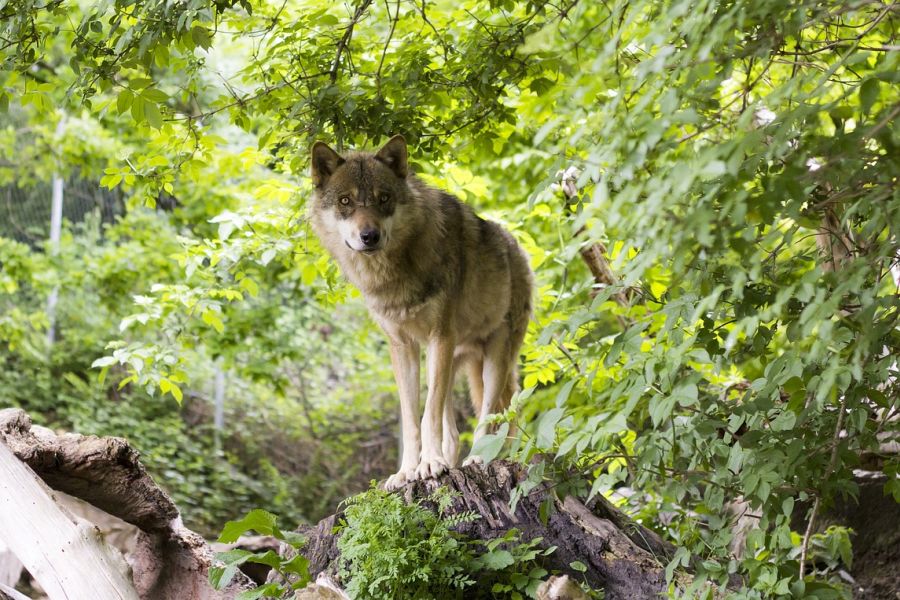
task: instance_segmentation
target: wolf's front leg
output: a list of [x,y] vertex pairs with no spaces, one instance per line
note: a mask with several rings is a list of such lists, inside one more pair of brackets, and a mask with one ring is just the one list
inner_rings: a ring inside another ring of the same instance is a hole
[[400,468],[397,473],[388,478],[384,488],[390,490],[398,489],[414,478],[416,468],[419,462],[420,448],[419,409],[419,346],[416,342],[406,343],[396,343],[392,341],[390,347],[392,364],[398,388],[401,409],[402,457]]
[[430,341],[427,351],[427,366],[428,392],[422,424],[422,456],[415,474],[417,478],[426,478],[435,477],[446,471],[450,466],[443,454],[443,430],[444,406],[451,385],[453,373],[453,359],[455,344],[452,340],[444,337],[436,337]]

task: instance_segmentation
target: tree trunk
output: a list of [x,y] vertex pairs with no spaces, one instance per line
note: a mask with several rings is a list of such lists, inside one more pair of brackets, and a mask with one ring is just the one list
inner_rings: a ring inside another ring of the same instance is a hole
[[[227,590],[214,591],[207,581],[207,569],[212,563],[212,552],[203,538],[183,526],[177,508],[169,497],[151,478],[139,461],[139,455],[124,439],[66,434],[58,436],[46,428],[33,426],[28,416],[18,408],[0,411],[0,460],[7,468],[28,470],[23,462],[51,488],[78,498],[138,528],[137,545],[130,558],[133,575],[133,586],[131,595],[116,595],[97,585],[89,595],[74,596],[75,587],[53,588],[44,582],[41,562],[31,558],[31,552],[46,554],[57,570],[78,565],[90,581],[109,571],[98,558],[91,538],[96,537],[96,527],[76,527],[71,516],[64,516],[56,502],[40,504],[36,515],[29,516],[27,503],[39,497],[35,491],[22,488],[25,483],[20,474],[5,470],[0,474],[0,522],[13,529],[0,529],[0,534],[52,598],[140,598],[144,600],[226,600],[249,587],[249,580],[239,576]],[[42,535],[44,521],[54,534]]]
[[[496,461],[484,467],[473,466],[453,470],[437,479],[413,482],[400,491],[408,500],[428,498],[440,485],[459,493],[449,514],[472,510],[481,515],[480,519],[460,525],[459,531],[473,538],[490,539],[499,537],[512,528],[519,529],[524,539],[543,538],[543,547],[556,546],[556,550],[542,561],[548,570],[569,574],[573,579],[586,582],[593,587],[604,589],[608,600],[652,598],[665,591],[665,568],[674,549],[655,533],[632,521],[600,496],[585,504],[574,497],[556,498],[552,486],[541,485],[519,500],[514,511],[510,507],[510,497],[514,488],[526,478],[526,470],[523,466],[503,461]],[[309,539],[302,552],[310,561],[310,573],[314,577],[321,573],[337,576],[339,555],[334,527],[341,520],[341,512],[320,521],[315,527],[301,527],[299,531]],[[545,523],[541,518],[541,504],[550,495],[554,508]],[[584,573],[576,572],[569,564],[577,560],[588,567]]]

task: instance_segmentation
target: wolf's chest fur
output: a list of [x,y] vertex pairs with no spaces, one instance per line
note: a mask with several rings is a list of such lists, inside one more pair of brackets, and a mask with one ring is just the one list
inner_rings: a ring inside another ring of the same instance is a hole
[[453,329],[460,344],[495,327],[509,308],[503,292],[485,303],[483,295],[465,292],[480,285],[482,289],[505,288],[503,279],[508,279],[505,257],[483,247],[482,230],[486,223],[452,197],[414,181],[414,194],[410,202],[397,207],[394,213],[392,239],[384,251],[372,256],[344,251],[338,257],[347,276],[361,291],[374,318],[387,330],[402,330],[403,334],[422,342],[442,330]]

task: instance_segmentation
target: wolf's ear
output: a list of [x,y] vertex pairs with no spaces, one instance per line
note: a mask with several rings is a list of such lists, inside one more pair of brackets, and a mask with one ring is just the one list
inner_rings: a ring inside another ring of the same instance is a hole
[[317,140],[312,147],[311,152],[311,174],[313,182],[316,187],[322,187],[339,166],[344,163],[344,159],[325,143]]
[[375,158],[387,166],[400,178],[406,178],[408,171],[408,160],[407,147],[405,139],[402,135],[395,135],[376,153]]

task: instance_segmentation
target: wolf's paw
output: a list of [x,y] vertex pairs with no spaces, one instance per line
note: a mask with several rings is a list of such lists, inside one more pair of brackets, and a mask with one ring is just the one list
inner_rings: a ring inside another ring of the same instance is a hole
[[475,465],[480,467],[484,467],[484,461],[480,456],[476,455],[470,455],[463,461],[462,466],[467,467],[471,465]]
[[394,491],[401,488],[414,479],[415,472],[411,470],[402,470],[388,478],[384,485],[384,489],[387,491]]
[[440,456],[436,456],[431,458],[423,458],[416,469],[415,474],[415,479],[426,479],[436,477],[444,473],[450,468],[446,460]]

